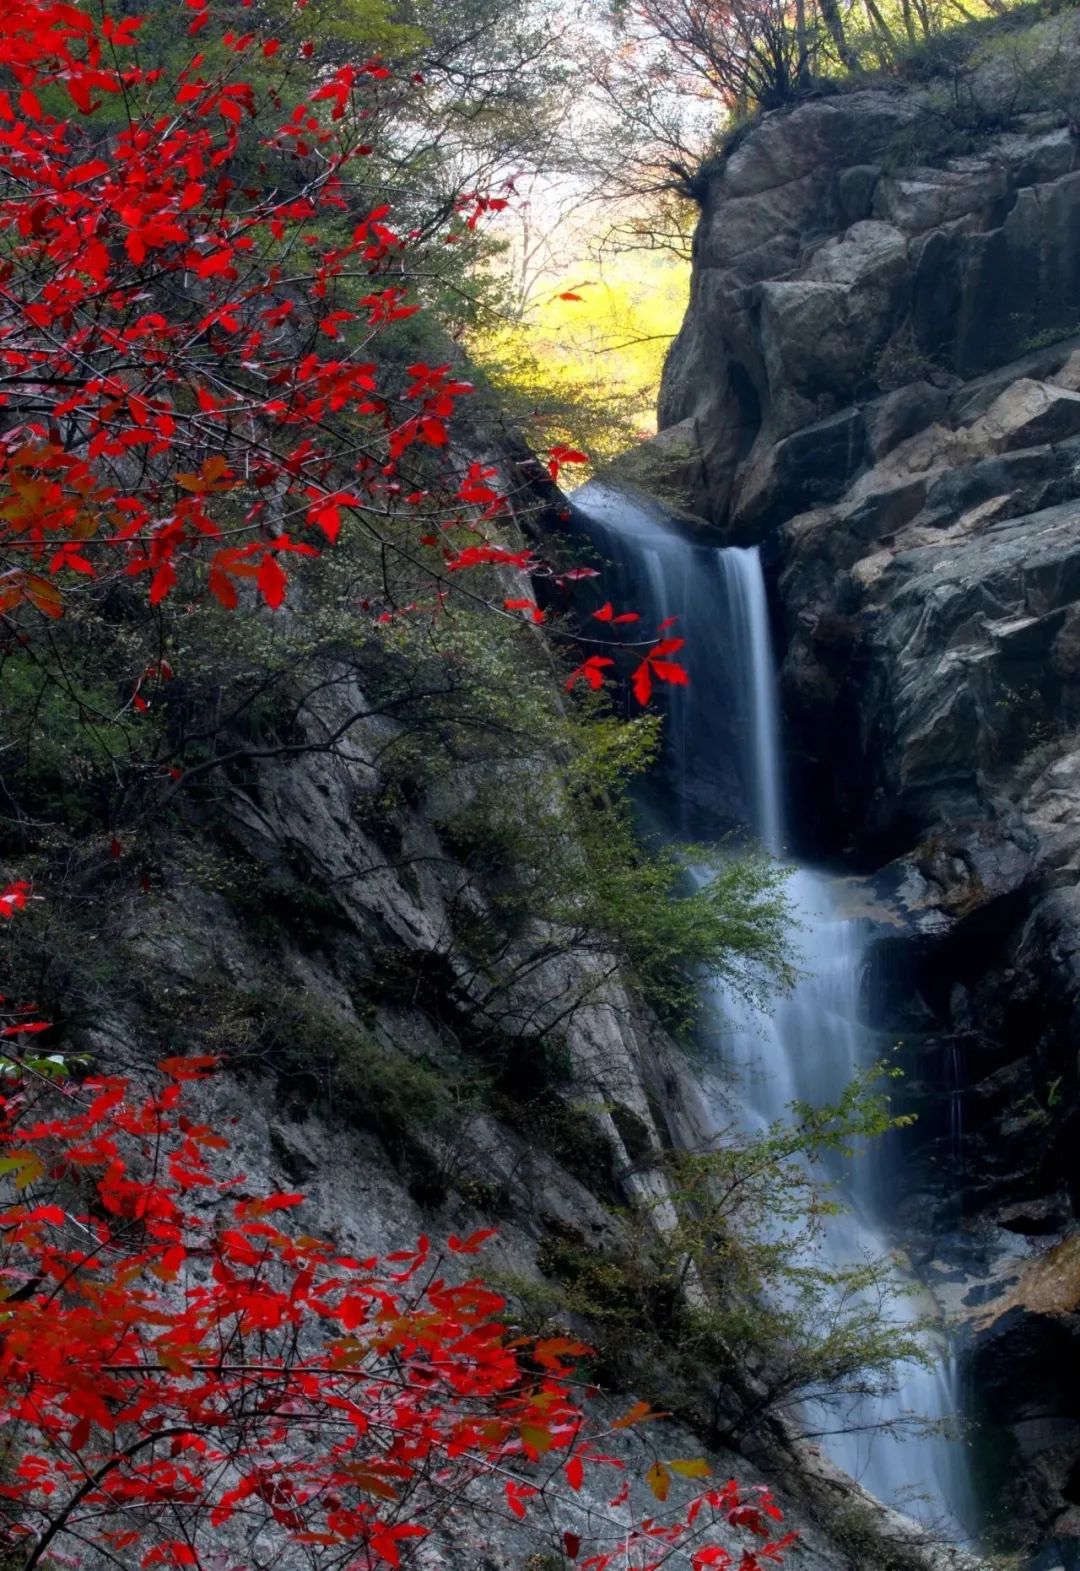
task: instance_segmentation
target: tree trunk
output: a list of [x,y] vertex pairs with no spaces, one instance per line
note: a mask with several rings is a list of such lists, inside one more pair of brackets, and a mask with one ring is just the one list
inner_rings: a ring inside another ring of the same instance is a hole
[[842,19],[837,0],[819,0],[821,15],[841,63],[849,70],[855,70],[859,62],[856,53],[847,42]]
[[796,0],[795,13],[796,17],[796,32],[797,54],[795,73],[796,86],[801,90],[809,85],[809,72],[808,68],[809,56],[805,0]]
[[892,30],[888,25],[874,0],[864,0],[865,9],[872,25],[884,44],[891,50],[894,48],[896,40]]

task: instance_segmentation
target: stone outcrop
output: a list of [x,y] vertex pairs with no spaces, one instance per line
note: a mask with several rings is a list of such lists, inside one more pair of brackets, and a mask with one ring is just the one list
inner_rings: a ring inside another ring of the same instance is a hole
[[[1031,763],[1063,741],[1078,717],[1077,675],[1071,652],[1080,584],[1080,443],[1072,424],[1080,415],[1080,399],[1068,384],[1073,380],[1073,347],[1066,341],[1038,368],[1021,361],[1004,391],[967,383],[940,408],[935,421],[864,468],[836,503],[790,516],[778,534],[783,563],[779,582],[789,629],[785,671],[803,769],[830,771],[841,748],[848,758],[838,789],[822,807],[824,837],[843,836],[859,856],[873,860],[937,824],[984,816],[991,797],[1015,819],[1039,817],[1045,835],[1060,842],[1041,799],[1049,785]],[[884,424],[889,411],[875,408],[870,417]],[[974,418],[981,394],[993,400]]]
[[[667,472],[667,490],[685,509],[726,525],[735,540],[753,538],[797,507],[835,499],[864,460],[864,429],[850,412],[876,395],[921,379],[946,386],[1017,358],[1031,342],[1080,329],[1080,276],[1074,262],[1080,230],[1080,154],[1066,110],[1072,100],[1078,18],[1067,12],[1019,35],[1006,33],[993,48],[939,80],[837,93],[766,115],[721,161],[707,181],[695,243],[691,305],[665,366],[656,461],[676,449],[685,456],[678,473]],[[804,440],[789,448],[784,440],[830,418],[819,429],[818,463]]]

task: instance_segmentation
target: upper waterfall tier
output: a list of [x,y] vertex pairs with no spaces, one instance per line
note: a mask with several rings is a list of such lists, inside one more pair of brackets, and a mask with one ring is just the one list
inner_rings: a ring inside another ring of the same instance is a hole
[[617,581],[612,590],[625,605],[644,605],[654,625],[673,616],[695,657],[695,677],[687,688],[674,688],[667,697],[666,747],[671,761],[677,812],[668,814],[672,831],[737,826],[750,829],[764,850],[779,855],[784,845],[783,789],[777,706],[766,593],[756,548],[724,550],[691,542],[665,527],[661,510],[652,510],[613,488],[593,483],[577,492],[574,505],[587,517],[591,536],[611,562]]

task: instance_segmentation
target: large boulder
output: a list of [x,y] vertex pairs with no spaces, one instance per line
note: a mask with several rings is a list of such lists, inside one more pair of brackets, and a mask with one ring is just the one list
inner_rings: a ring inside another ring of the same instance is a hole
[[853,407],[764,448],[756,460],[742,469],[730,512],[729,534],[737,541],[753,540],[762,530],[782,520],[794,508],[798,510],[839,499],[863,464],[865,452],[865,424],[862,412]]
[[770,397],[770,434],[775,438],[817,419],[824,399],[834,408],[836,400],[855,396],[873,381],[874,364],[908,305],[910,286],[907,239],[895,226],[875,221],[856,222],[841,234],[830,238],[815,252],[799,278],[762,282],[756,289],[761,349]]
[[[1080,397],[1067,389],[1019,376],[970,424],[937,421],[843,487],[843,460],[826,438],[843,416],[776,443],[749,478],[734,517],[747,526],[781,516],[784,494],[817,506],[784,524],[780,588],[788,623],[785,680],[801,767],[823,787],[812,793],[828,810],[818,831],[826,840],[858,841],[868,854],[961,815],[982,815],[1006,776],[1038,746],[1064,740],[1080,713]],[[788,454],[806,452],[802,476]]]
[[1050,1544],[1064,1566],[1080,1561],[1080,1513],[1076,1510],[1080,1493],[1076,1457],[1080,1447],[1080,1238],[1073,1236],[1051,1246],[1022,1267],[1013,1283],[972,1314],[972,1363],[988,1417],[997,1420],[1008,1437],[1009,1448],[993,1482],[1013,1516],[1049,1519]]
[[[625,452],[603,467],[598,477],[600,481],[630,492],[641,492],[655,499],[668,511],[674,510],[692,521],[697,515],[697,506],[708,493],[711,467],[716,457],[698,420],[692,418],[660,431],[656,436]],[[699,516],[696,522],[706,532],[708,527]],[[722,465],[726,458],[722,449],[718,459]]]
[[972,431],[984,436],[993,451],[1002,452],[1035,447],[1043,443],[1059,443],[1080,434],[1080,393],[1023,377],[1002,392],[987,411],[973,426]]

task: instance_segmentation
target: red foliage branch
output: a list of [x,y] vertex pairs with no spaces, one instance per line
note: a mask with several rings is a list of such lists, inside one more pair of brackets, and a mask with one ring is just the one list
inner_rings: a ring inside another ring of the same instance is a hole
[[[317,74],[306,92],[295,93],[311,43],[226,32],[212,54],[198,53],[174,75],[139,62],[140,17],[97,17],[62,0],[7,0],[0,17],[0,135],[0,419],[9,418],[0,438],[0,616],[60,618],[68,597],[117,576],[143,580],[153,607],[179,592],[236,607],[245,585],[274,610],[286,601],[291,558],[314,556],[339,537],[345,517],[428,590],[426,607],[437,610],[451,590],[473,594],[500,614],[543,619],[534,602],[460,589],[459,571],[489,563],[527,571],[540,564],[488,536],[491,523],[512,514],[511,499],[489,484],[495,473],[453,451],[450,421],[471,388],[449,364],[412,363],[404,378],[379,362],[378,341],[390,324],[419,310],[403,282],[412,237],[396,232],[388,205],[369,206],[356,174],[374,150],[369,139],[388,69],[376,59]],[[399,611],[385,578],[368,602],[383,619]],[[212,13],[192,0],[178,10],[201,35]],[[472,193],[465,226],[505,202]],[[550,453],[550,475],[586,456],[562,445]],[[258,86],[242,75],[250,58],[258,58]],[[652,676],[671,680],[654,659]]]
[[[462,1501],[518,1519],[542,1496],[550,1519],[567,1518],[589,1468],[624,1464],[604,1455],[576,1394],[576,1364],[588,1349],[566,1337],[513,1339],[501,1321],[505,1301],[477,1279],[453,1281],[427,1239],[383,1258],[357,1258],[282,1223],[304,1197],[293,1192],[250,1197],[240,1175],[222,1176],[225,1140],[185,1104],[185,1082],[203,1078],[214,1060],[180,1057],[162,1063],[163,1082],[142,1097],[117,1077],[49,1085],[23,1070],[0,1099],[0,1174],[10,1193],[0,1216],[0,1543],[25,1566],[79,1564],[88,1550],[142,1566],[212,1566],[219,1534],[318,1565],[397,1566]],[[719,1522],[760,1541],[738,1560],[743,1571],[777,1562],[793,1535],[770,1540],[777,1509],[766,1491],[745,1492],[731,1482],[698,1495],[678,1519],[627,1524],[612,1513],[627,1500],[626,1484],[602,1514],[610,1529],[581,1565],[599,1571],[613,1564],[653,1571],[680,1549],[700,1568],[735,1566],[732,1551],[704,1535]],[[647,1479],[656,1497],[665,1500],[674,1474],[702,1477],[704,1462],[655,1461]],[[485,1230],[446,1245],[450,1256],[472,1256],[491,1234]],[[577,1560],[583,1538],[559,1528],[563,1553]],[[653,1416],[642,1403],[614,1428]]]

